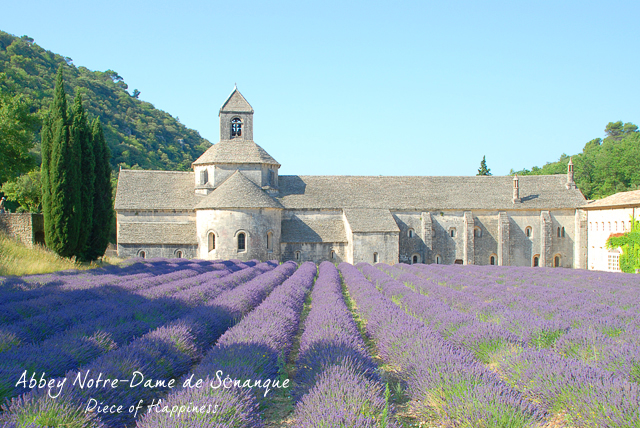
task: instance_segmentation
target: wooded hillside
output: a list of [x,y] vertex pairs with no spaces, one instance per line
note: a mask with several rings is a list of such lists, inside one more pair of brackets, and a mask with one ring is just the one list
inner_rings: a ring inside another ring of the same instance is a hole
[[[129,94],[127,85],[115,70],[93,71],[81,66],[76,67],[71,59],[44,49],[28,36],[18,37],[0,31],[0,91],[11,96],[24,95],[32,113],[41,119],[53,98],[56,71],[60,64],[64,65],[65,89],[68,97],[73,98],[78,90],[82,93],[83,103],[90,119],[99,117],[103,125],[107,143],[111,151],[111,165],[115,170],[119,167],[170,170],[189,170],[192,162],[210,146],[209,142],[201,137],[198,132],[187,128],[169,114],[155,108],[152,104],[138,99],[139,93],[136,89]],[[38,158],[40,148],[39,135],[35,134],[35,154]]]
[[[636,125],[619,121],[609,123],[605,129],[605,139],[597,138],[588,142],[581,153],[572,156],[574,165],[575,181],[578,187],[588,199],[599,199],[620,192],[640,189],[640,134]],[[557,162],[548,163],[541,168],[535,166],[530,170],[512,171],[512,174],[530,175],[565,174],[570,157],[563,153]]]

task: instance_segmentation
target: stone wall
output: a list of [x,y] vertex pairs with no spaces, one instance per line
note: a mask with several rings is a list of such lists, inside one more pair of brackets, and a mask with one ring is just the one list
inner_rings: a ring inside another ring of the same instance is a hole
[[[196,211],[197,237],[200,252],[197,257],[204,259],[238,259],[244,261],[255,259],[262,260],[280,260],[281,222],[282,210],[265,208],[263,209],[232,209],[200,210]],[[215,236],[215,250],[208,252],[208,235],[212,231]],[[245,250],[239,250],[237,241],[239,233],[245,233]],[[273,249],[269,251],[267,247],[267,232],[273,233]]]
[[[447,264],[459,263],[464,264],[489,265],[493,256],[495,264],[507,266],[532,266],[534,257],[539,257],[539,266],[553,266],[556,255],[560,257],[560,267],[584,268],[585,251],[583,242],[586,237],[586,221],[573,210],[541,211],[533,210],[515,210],[511,211],[441,211],[417,213],[405,212],[393,212],[394,218],[400,229],[398,263],[413,263],[413,255],[420,255],[419,260],[423,263],[436,263],[436,256],[440,256],[440,263]],[[411,238],[408,233],[409,229],[414,229],[417,235]],[[532,228],[528,237],[527,228]],[[450,236],[453,229],[454,237]],[[558,237],[558,227],[561,233]]]
[[198,247],[194,245],[152,244],[117,244],[117,253],[119,258],[143,257],[142,252],[144,252],[144,258],[154,258],[158,257],[167,258],[185,258],[190,259],[198,257]]
[[423,213],[417,212],[394,212],[393,216],[400,230],[399,237],[399,262],[409,263],[413,260],[413,256],[417,254],[420,264],[426,259],[426,248],[423,230]]
[[42,214],[30,213],[4,213],[0,215],[0,230],[9,236],[18,240],[26,246],[31,247],[35,244],[39,244],[44,245],[44,222]]
[[359,232],[353,232],[353,259],[352,264],[363,262],[374,264],[374,253],[377,253],[379,263],[394,264],[398,262],[399,258],[399,237],[398,232],[374,233],[369,232],[365,233]]
[[[323,261],[329,261],[333,263],[339,263],[347,261],[347,243],[281,243],[281,261],[286,261],[291,260],[299,263],[307,261],[312,261],[319,264]],[[299,251],[299,257],[295,256]],[[331,257],[333,251],[333,258]]]

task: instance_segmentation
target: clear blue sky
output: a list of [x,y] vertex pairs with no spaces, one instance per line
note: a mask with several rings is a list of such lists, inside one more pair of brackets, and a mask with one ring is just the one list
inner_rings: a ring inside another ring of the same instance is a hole
[[640,1],[436,1],[432,2],[384,1],[224,1],[115,1],[105,2],[33,0],[4,2],[0,16],[0,29],[18,36],[30,35],[41,47],[72,58],[75,65],[97,70],[115,69],[131,89],[140,89],[141,98],[166,111],[213,143],[219,141],[218,109],[236,84],[254,108],[254,140],[282,164],[280,174],[349,175],[475,175],[483,155],[495,176],[557,160],[562,153],[577,154],[590,139],[603,136],[606,123],[619,120],[640,124],[639,83]]

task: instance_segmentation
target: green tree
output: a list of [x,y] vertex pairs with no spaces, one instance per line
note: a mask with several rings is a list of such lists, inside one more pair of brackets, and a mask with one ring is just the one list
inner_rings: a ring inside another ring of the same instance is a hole
[[91,128],[92,133],[93,149],[95,157],[95,180],[93,198],[93,221],[88,243],[83,259],[94,260],[104,255],[106,249],[109,243],[110,227],[114,218],[111,177],[110,160],[110,152],[105,140],[100,118],[95,118]]
[[8,199],[19,204],[18,212],[30,212],[37,213],[41,212],[42,199],[41,178],[41,172],[37,169],[26,174],[24,174],[10,181],[6,182],[2,186],[2,190]]
[[615,236],[608,238],[606,245],[609,249],[621,248],[623,252],[620,258],[620,267],[623,272],[633,273],[638,269],[640,269],[640,222],[631,217],[632,226],[630,231],[621,236],[615,237]]
[[81,256],[85,253],[90,233],[92,229],[93,211],[94,187],[95,176],[94,169],[94,150],[91,131],[88,124],[86,115],[82,105],[82,98],[79,92],[77,92],[72,110],[72,119],[70,131],[70,142],[73,147],[79,148],[80,166],[79,176],[80,196],[77,209],[80,213],[78,238],[76,254]]
[[[640,189],[640,169],[636,166],[640,165],[640,134],[637,126],[632,123],[609,122],[605,130],[606,135],[605,139],[597,138],[586,143],[582,152],[573,156],[576,185],[588,199],[598,199],[619,192]],[[534,167],[530,170],[514,171],[521,175],[566,174],[568,158],[564,153],[557,162],[548,163],[541,168]]]
[[481,162],[480,167],[478,170],[477,176],[488,176],[492,175],[489,168],[487,168],[486,159],[486,158],[484,155],[483,158]]
[[632,133],[638,132],[638,128],[635,124],[631,123],[623,123],[621,120],[616,122],[609,122],[605,129],[605,133],[607,136],[607,138],[612,138],[616,140],[622,139],[623,137]]
[[70,135],[70,121],[68,115],[66,97],[64,90],[62,65],[57,72],[54,98],[52,102],[41,133],[42,143],[42,161],[41,174],[43,197],[43,209],[45,228],[45,241],[47,246],[61,256],[68,257],[76,255],[81,214],[79,209],[80,205],[79,173],[80,169],[80,149],[74,145]]
[[0,88],[0,185],[6,181],[14,178],[36,167],[36,160],[29,150],[34,146],[38,123],[37,118],[29,113],[29,104],[24,96],[20,95],[13,97]]

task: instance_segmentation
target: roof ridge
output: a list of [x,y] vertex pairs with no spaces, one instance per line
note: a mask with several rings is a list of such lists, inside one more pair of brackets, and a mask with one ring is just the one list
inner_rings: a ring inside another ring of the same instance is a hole
[[124,169],[122,169],[118,172],[129,172],[144,173],[148,173],[150,172],[155,173],[159,172],[160,173],[170,173],[189,174],[193,174],[193,171],[182,171],[162,170],[149,170],[143,169],[145,170]]
[[283,208],[282,204],[278,201],[270,196],[256,184],[240,171],[236,169],[229,177],[201,201],[195,205],[194,209],[244,208]]

